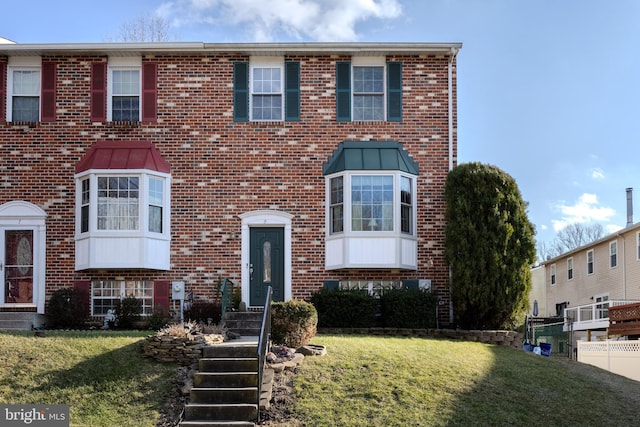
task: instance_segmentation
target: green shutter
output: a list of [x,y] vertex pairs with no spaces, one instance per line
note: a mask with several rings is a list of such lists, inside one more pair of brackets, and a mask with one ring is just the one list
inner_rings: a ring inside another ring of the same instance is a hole
[[387,65],[387,74],[388,78],[387,87],[387,121],[393,121],[398,122],[402,121],[402,62],[389,62]]
[[234,75],[233,79],[234,85],[234,121],[238,122],[249,121],[249,66],[248,62],[234,62]]
[[351,81],[350,73],[351,69],[351,62],[336,62],[336,121],[351,121],[351,89],[350,85]]
[[300,121],[300,62],[288,61],[285,64],[285,121]]

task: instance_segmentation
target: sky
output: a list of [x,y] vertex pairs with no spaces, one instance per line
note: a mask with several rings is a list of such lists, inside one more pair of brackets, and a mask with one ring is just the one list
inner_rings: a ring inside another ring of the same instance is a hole
[[[640,200],[640,146],[638,142],[640,116],[640,0],[183,0],[111,0],[107,2],[80,0],[25,0],[5,3],[0,18],[0,36],[19,43],[70,43],[114,41],[122,25],[145,16],[158,15],[170,24],[170,41],[231,42],[302,42],[327,41],[390,42],[463,42],[458,58],[458,162],[479,162],[494,165],[514,178],[528,206],[529,220],[535,225],[537,242],[551,242],[560,229],[570,223],[601,224],[609,234],[626,225],[626,187],[635,188],[634,200]],[[640,220],[638,211],[633,222]]]

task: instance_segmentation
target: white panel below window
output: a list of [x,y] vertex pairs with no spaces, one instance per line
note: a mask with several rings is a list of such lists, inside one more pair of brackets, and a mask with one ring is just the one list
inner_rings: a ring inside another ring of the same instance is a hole
[[93,237],[77,240],[75,250],[76,270],[95,269],[147,269],[170,270],[170,240],[157,239],[140,237],[110,237]]
[[393,236],[342,236],[336,237],[334,236],[326,241],[325,265],[328,270],[350,268],[391,268],[417,270],[417,242],[416,238]]

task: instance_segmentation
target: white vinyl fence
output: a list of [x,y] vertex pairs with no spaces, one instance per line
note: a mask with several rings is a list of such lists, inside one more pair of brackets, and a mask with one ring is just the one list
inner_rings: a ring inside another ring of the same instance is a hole
[[640,341],[608,341],[592,341],[588,342],[582,341],[578,341],[578,349],[577,353],[579,362],[589,364],[629,378],[640,382]]

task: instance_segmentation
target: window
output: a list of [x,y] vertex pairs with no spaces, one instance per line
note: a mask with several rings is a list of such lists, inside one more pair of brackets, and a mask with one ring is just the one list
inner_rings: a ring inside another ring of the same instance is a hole
[[127,142],[119,141],[101,141],[94,144],[76,165],[76,219],[75,254],[76,270],[94,268],[144,268],[166,270],[170,269],[170,182],[171,178],[169,165],[152,143],[144,141]]
[[286,61],[282,58],[274,57],[251,57],[250,62],[234,62],[234,121],[298,121],[300,117],[300,62]]
[[152,315],[153,311],[153,282],[146,281],[124,280],[100,280],[91,282],[91,316],[105,316],[109,310],[115,309],[116,303],[124,297],[133,296],[142,302],[142,316]]
[[567,261],[567,280],[572,280],[573,278],[573,258],[568,258]]
[[35,122],[39,121],[40,114],[39,110],[40,102],[40,68],[36,69],[13,69],[11,75],[12,82],[10,86],[12,90],[11,105],[12,116],[10,121]]
[[134,122],[140,120],[140,87],[141,85],[139,69],[112,69],[111,72],[111,120],[116,121],[125,121]]
[[554,264],[553,263],[550,267],[550,279],[551,285],[555,285],[556,283],[556,265]]
[[610,268],[615,268],[617,265],[617,241],[612,241],[614,242],[610,242],[609,248]]
[[398,62],[385,63],[385,58],[367,57],[354,57],[352,62],[336,62],[336,116],[338,121],[402,121],[402,64]]
[[374,142],[344,141],[323,166],[326,183],[326,222],[325,267],[329,269],[352,268],[401,268],[413,270],[418,269],[416,225],[417,217],[416,195],[418,166],[400,144],[394,141]]
[[594,252],[593,250],[589,250],[588,252],[587,250],[587,274],[590,275],[594,273]]
[[344,219],[343,196],[343,183],[344,179],[341,175],[330,180],[330,234],[337,233],[344,231],[343,223]]
[[353,66],[353,119],[357,121],[383,121],[385,116],[384,111],[384,66]]

